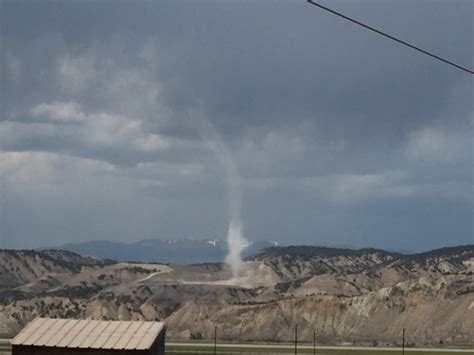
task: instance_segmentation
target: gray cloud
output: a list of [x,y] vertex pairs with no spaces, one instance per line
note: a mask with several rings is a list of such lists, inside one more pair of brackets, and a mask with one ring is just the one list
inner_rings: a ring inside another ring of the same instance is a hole
[[[282,242],[364,246],[419,250],[443,245],[472,242],[473,90],[470,76],[313,9],[303,1],[232,2],[228,1],[170,2],[52,2],[2,1],[0,14],[2,54],[0,58],[2,108],[0,120],[0,171],[2,178],[2,221],[0,246],[19,247],[50,245],[68,241],[98,239],[134,240],[149,237],[224,237],[227,220],[225,168],[200,133],[200,124],[191,113],[198,111],[215,126],[236,163],[244,190],[242,218],[246,235],[251,239],[270,239]],[[472,4],[466,0],[444,3],[402,1],[393,3],[340,1],[330,4],[340,10],[467,66],[472,66]]]

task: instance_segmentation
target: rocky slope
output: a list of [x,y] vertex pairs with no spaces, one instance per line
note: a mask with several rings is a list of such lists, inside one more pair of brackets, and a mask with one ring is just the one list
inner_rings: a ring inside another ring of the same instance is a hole
[[105,262],[65,252],[0,251],[0,332],[16,331],[36,315],[104,319],[131,319],[164,320],[168,326],[168,337],[176,339],[211,339],[216,325],[221,340],[244,341],[291,341],[293,325],[298,324],[301,341],[310,341],[314,330],[322,344],[393,345],[399,341],[401,329],[406,328],[409,342],[416,345],[451,344],[474,344],[474,245],[437,250],[415,255],[404,255],[372,249],[357,250],[305,247],[270,248],[246,260],[246,271],[238,278],[233,278],[228,267],[222,264],[205,264],[186,266],[171,266],[155,264],[138,264]]
[[49,250],[41,252],[30,250],[22,250],[18,251],[10,250],[0,251],[0,290],[5,289],[9,289],[42,279],[46,279],[56,275],[70,275],[80,272],[82,267],[98,267],[111,263],[113,262],[104,260],[81,256],[77,254],[65,251],[59,251]]

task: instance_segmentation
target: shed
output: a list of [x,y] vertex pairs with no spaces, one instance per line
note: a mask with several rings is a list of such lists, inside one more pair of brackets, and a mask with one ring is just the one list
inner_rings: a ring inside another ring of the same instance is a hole
[[102,355],[136,355],[140,354],[153,355],[163,355],[165,343],[165,327],[163,323],[157,322],[133,321],[108,321],[37,318],[30,323],[11,341],[12,347],[12,355]]

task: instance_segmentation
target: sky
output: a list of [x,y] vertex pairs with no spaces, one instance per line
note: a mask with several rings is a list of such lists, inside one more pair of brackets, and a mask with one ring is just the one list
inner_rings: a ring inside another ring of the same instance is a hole
[[[474,243],[473,200],[473,79],[470,75],[336,17],[300,0],[210,1],[199,0],[163,1],[140,0],[46,1],[0,0],[0,248],[31,248],[94,240],[133,241],[150,238],[173,239],[224,239],[232,207],[228,185],[229,163],[240,180],[238,208],[247,240],[273,240],[288,245],[306,244],[328,246],[371,247],[408,251],[421,251],[444,246]],[[436,1],[323,0],[319,2],[469,68],[473,68],[473,3],[468,0]]]

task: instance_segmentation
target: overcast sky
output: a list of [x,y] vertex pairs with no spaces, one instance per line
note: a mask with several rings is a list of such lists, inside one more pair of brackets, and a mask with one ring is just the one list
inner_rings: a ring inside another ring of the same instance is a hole
[[[0,145],[1,202],[0,247],[27,248],[90,240],[134,241],[146,238],[225,238],[229,212],[225,161],[230,155],[241,178],[243,231],[249,240],[275,240],[282,243],[381,248],[415,251],[450,245],[473,243],[473,76],[343,21],[301,0],[207,1],[12,1],[0,0],[0,58],[1,78]],[[473,65],[473,1],[325,1],[320,2],[472,69]],[[213,149],[216,138],[223,142],[219,149]]]

